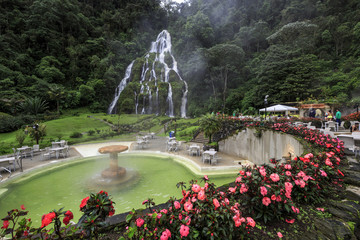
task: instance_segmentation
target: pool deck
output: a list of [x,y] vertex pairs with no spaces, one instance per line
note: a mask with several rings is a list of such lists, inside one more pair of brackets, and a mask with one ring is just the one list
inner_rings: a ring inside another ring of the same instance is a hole
[[251,165],[252,163],[246,160],[220,152],[218,152],[218,156],[221,158],[216,165],[211,165],[208,163],[203,163],[201,156],[190,156],[186,149],[186,145],[195,144],[190,142],[181,144],[180,150],[175,152],[167,152],[167,138],[163,137],[155,136],[155,138],[150,140],[145,149],[137,149],[136,142],[126,141],[128,142],[110,141],[105,141],[100,143],[80,144],[71,146],[68,158],[58,158],[60,159],[53,158],[49,160],[42,158],[42,153],[34,155],[32,159],[29,157],[23,159],[23,172],[17,167],[16,171],[12,172],[11,176],[5,171],[0,172],[3,178],[0,184],[7,181],[7,180],[43,167],[49,165],[57,163],[61,161],[74,160],[78,158],[96,156],[102,155],[97,151],[101,147],[111,145],[126,145],[130,149],[125,152],[141,154],[141,153],[152,154],[171,157],[176,161],[184,165],[198,175],[205,175],[220,174],[235,173],[242,169],[242,165]]

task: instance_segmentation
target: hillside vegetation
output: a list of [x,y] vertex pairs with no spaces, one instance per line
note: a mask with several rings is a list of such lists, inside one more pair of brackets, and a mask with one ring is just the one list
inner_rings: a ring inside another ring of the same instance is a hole
[[308,102],[323,102],[338,105],[353,105],[358,102],[360,63],[360,2],[355,0],[191,0],[182,4],[170,3],[163,6],[159,0],[112,0],[106,1],[84,0],[6,0],[0,2],[0,111],[14,115],[24,112],[20,105],[30,98],[39,97],[48,104],[47,110],[61,113],[61,109],[75,108],[86,105],[93,111],[105,112],[112,98],[115,88],[122,78],[127,65],[133,60],[144,55],[161,30],[168,29],[172,36],[173,52],[179,63],[179,70],[189,85],[188,116],[198,116],[206,112],[216,111],[252,113],[263,104],[264,95],[269,95],[269,103],[301,101]]

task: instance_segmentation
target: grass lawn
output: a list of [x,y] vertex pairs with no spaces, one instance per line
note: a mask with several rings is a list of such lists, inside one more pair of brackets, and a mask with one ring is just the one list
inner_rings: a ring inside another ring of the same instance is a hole
[[[135,140],[136,133],[111,136],[113,132],[110,126],[106,122],[116,125],[139,125],[142,132],[154,132],[158,134],[163,130],[165,121],[166,122],[172,119],[166,116],[128,114],[114,115],[109,115],[105,113],[90,113],[85,107],[64,112],[59,119],[42,122],[46,125],[47,134],[44,139],[40,142],[40,147],[43,148],[47,146],[51,146],[51,142],[61,139],[69,141],[69,144],[74,144],[88,142],[97,142],[106,140],[127,141]],[[16,134],[24,130],[20,129],[13,132],[0,134],[0,154],[7,154],[12,153],[12,147],[19,147],[19,144],[16,139]],[[191,125],[195,124],[200,119],[179,119],[175,122],[170,122],[168,125],[168,131],[175,127],[174,123],[178,126],[178,131],[184,131],[181,135],[185,135],[193,129]],[[26,137],[23,145],[31,146],[37,143],[29,137]],[[74,132],[83,133],[82,137],[78,138],[72,138],[70,137]],[[92,135],[87,134],[90,130],[94,131]],[[89,116],[95,117],[91,119]],[[160,134],[165,136],[165,133]],[[186,139],[190,137],[189,135]]]

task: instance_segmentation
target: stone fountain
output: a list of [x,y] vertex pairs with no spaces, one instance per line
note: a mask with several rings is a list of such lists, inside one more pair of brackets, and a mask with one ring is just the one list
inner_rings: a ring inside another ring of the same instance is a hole
[[118,166],[118,153],[128,150],[128,146],[118,145],[112,145],[108,146],[102,147],[98,149],[98,153],[105,154],[109,153],[110,155],[110,163],[109,168],[106,169],[102,171],[101,176],[106,179],[116,179],[124,177],[126,174],[126,169]]
[[102,147],[98,149],[98,152],[102,154],[109,154],[110,162],[109,167],[103,170],[100,175],[98,175],[91,179],[91,187],[88,188],[99,187],[105,190],[106,189],[116,187],[116,188],[128,186],[129,184],[133,184],[138,177],[138,172],[132,169],[127,169],[118,165],[118,154],[127,150],[128,150],[128,146],[120,145],[112,145],[108,146]]

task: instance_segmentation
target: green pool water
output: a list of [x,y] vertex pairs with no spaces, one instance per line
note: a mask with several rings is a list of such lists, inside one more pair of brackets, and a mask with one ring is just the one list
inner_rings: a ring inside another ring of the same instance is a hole
[[[40,172],[19,178],[5,184],[0,185],[0,218],[6,217],[8,211],[14,208],[19,208],[23,204],[29,212],[29,216],[36,226],[40,225],[42,215],[52,210],[64,207],[64,210],[71,210],[74,214],[75,221],[82,215],[79,209],[80,201],[90,194],[103,190],[108,191],[115,203],[116,214],[128,211],[134,208],[142,208],[142,201],[148,198],[153,198],[155,203],[159,204],[165,202],[171,197],[181,197],[181,192],[176,186],[177,183],[182,181],[188,183],[192,179],[196,179],[200,180],[202,176],[195,175],[185,167],[168,157],[135,155],[133,154],[119,154],[119,165],[138,172],[138,177],[130,183],[117,187],[101,187],[91,186],[92,179],[100,174],[103,169],[107,168],[109,163],[108,156],[84,159],[49,167],[41,170]],[[236,174],[225,175],[209,176],[210,180],[218,186],[234,181]]]

